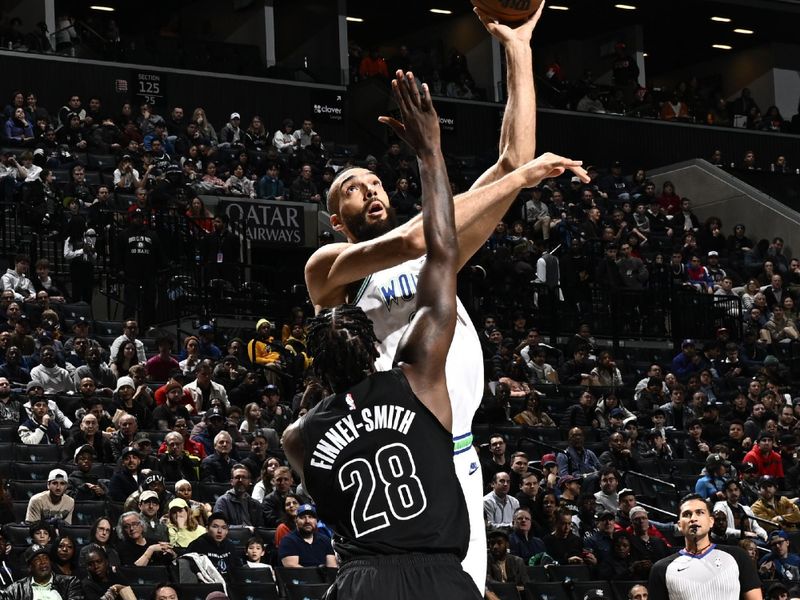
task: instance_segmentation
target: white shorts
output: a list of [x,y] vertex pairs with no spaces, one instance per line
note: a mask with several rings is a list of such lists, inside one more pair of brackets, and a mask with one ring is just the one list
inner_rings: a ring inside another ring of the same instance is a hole
[[469,517],[470,533],[469,545],[466,556],[462,562],[463,569],[474,580],[476,585],[481,592],[485,589],[487,572],[487,552],[486,529],[483,511],[483,483],[480,463],[477,452],[471,443],[472,435],[467,433],[469,437],[461,436],[454,438],[455,448],[460,444],[468,444],[455,452],[453,458],[455,471],[463,492]]

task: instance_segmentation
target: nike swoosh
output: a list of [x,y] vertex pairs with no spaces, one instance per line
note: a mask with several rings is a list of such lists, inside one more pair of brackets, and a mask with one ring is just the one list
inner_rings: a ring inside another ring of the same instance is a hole
[[479,468],[477,464],[476,463],[472,463],[470,466],[469,476],[477,472],[478,468]]
[[679,572],[685,570],[689,568],[689,566],[688,566],[681,568],[677,568],[678,573]]

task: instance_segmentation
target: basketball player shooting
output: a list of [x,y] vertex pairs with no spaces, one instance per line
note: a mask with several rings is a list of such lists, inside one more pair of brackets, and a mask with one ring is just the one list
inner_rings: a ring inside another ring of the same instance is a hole
[[[372,321],[379,340],[377,370],[392,369],[398,344],[416,307],[415,295],[419,285],[420,270],[425,261],[425,245],[421,215],[398,227],[387,194],[376,175],[365,169],[349,169],[337,175],[329,191],[328,206],[332,226],[347,237],[347,242],[326,245],[316,251],[306,265],[305,273],[308,290],[316,311],[346,302],[360,306]],[[533,159],[535,148],[535,96],[530,38],[541,13],[542,8],[516,28],[494,22],[480,10],[475,10],[487,31],[504,45],[506,58],[508,98],[500,135],[499,160],[476,181],[471,190],[454,198],[458,242],[458,268],[462,267],[483,244],[511,205],[519,190],[518,183],[506,175]],[[472,445],[471,427],[474,414],[481,402],[484,386],[482,353],[476,331],[465,308],[458,302],[456,331],[446,367],[453,414],[453,463],[467,501],[470,518],[470,548],[463,564],[481,590],[486,580],[486,544],[482,497],[484,492],[478,456]],[[580,163],[551,154],[545,154],[527,167],[534,184],[569,168],[588,183],[588,178]],[[354,203],[343,183],[352,181],[353,175],[370,179],[370,189]],[[381,121],[397,129],[397,122],[382,116]]]
[[[323,310],[310,321],[308,342],[316,373],[334,393],[285,431],[282,445],[294,469],[301,474],[306,491],[319,502],[318,513],[335,531],[334,544],[342,566],[326,598],[380,598],[388,600],[422,597],[445,598],[482,598],[482,593],[459,563],[467,551],[469,532],[466,504],[452,465],[452,411],[444,367],[456,326],[456,276],[459,264],[453,203],[439,139],[439,123],[425,84],[420,95],[412,74],[399,72],[392,85],[404,121],[392,124],[417,153],[424,193],[422,220],[427,257],[420,272],[413,319],[398,343],[394,369],[376,372],[377,344],[372,324],[360,308],[346,304]],[[341,182],[348,203],[371,205],[378,178],[369,172],[353,172]],[[542,170],[534,161],[508,176],[517,189],[534,185]]]

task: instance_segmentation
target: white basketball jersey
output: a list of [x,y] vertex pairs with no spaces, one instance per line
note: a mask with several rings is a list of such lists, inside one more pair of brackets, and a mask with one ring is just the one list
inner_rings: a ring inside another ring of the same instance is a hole
[[[375,334],[380,343],[379,348],[380,355],[376,362],[376,368],[380,371],[391,370],[398,344],[416,309],[416,289],[418,277],[425,260],[424,256],[371,275],[365,280],[352,303],[360,307],[373,322]],[[446,375],[453,416],[452,434],[456,437],[470,432],[474,414],[481,403],[484,381],[483,357],[478,335],[462,303],[457,299],[457,320],[454,335],[446,360]]]

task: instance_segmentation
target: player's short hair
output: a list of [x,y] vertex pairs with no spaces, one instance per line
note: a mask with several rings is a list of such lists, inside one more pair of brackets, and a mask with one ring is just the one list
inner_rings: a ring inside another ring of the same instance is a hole
[[700,501],[704,503],[709,513],[713,515],[711,506],[708,500],[699,494],[695,493],[689,493],[681,498],[679,502],[679,516],[682,506],[686,503],[692,501]]

